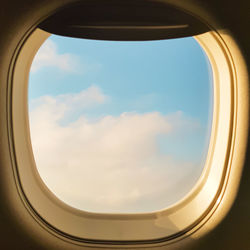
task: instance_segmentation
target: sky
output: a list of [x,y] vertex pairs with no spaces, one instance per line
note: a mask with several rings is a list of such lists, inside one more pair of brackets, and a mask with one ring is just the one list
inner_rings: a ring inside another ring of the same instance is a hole
[[57,197],[70,206],[86,211],[101,213],[141,213],[161,210],[177,202],[185,196],[196,183],[202,172],[209,142],[213,98],[212,93],[212,76],[210,64],[204,52],[194,38],[185,38],[155,41],[129,42],[106,41],[70,38],[53,35],[46,40],[37,53],[30,68],[29,89],[29,114],[31,139],[34,156],[39,174],[47,186]]

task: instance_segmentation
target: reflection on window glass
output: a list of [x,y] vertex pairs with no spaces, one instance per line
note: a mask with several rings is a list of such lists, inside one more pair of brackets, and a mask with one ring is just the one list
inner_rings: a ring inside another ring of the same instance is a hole
[[60,199],[72,207],[91,212],[110,213],[127,213],[150,212],[168,207],[184,197],[196,183],[203,169],[208,147],[211,123],[212,97],[212,77],[210,65],[205,54],[194,38],[186,38],[156,41],[130,42],[101,41],[69,38],[52,35],[42,46],[36,55],[31,68],[29,84],[29,111],[31,140],[37,168],[42,179],[51,191]]

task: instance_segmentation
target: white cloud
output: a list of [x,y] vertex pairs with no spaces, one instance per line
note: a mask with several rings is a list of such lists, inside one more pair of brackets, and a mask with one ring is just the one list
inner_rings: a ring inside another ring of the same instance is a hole
[[157,140],[159,136],[166,135],[184,127],[197,127],[197,123],[186,121],[181,112],[167,116],[154,112],[142,114],[134,113],[123,113],[118,116],[106,116],[92,122],[84,115],[75,121],[63,126],[59,123],[66,113],[78,106],[85,108],[97,103],[101,104],[107,99],[97,87],[91,87],[77,94],[67,94],[54,97],[48,96],[40,98],[30,113],[30,122],[32,143],[35,158],[40,175],[47,185],[60,199],[77,208],[97,212],[122,212],[149,211],[161,208],[179,199],[194,183],[197,177],[192,171],[196,166],[191,162],[183,162],[160,152]]
[[38,71],[40,69],[44,67],[53,67],[63,71],[70,72],[75,72],[78,70],[79,66],[78,58],[74,55],[69,53],[59,54],[57,50],[57,46],[53,41],[48,39],[41,47],[38,51],[34,58],[31,68],[31,72],[34,73]]
[[83,90],[78,93],[70,93],[58,95],[54,97],[48,95],[46,96],[42,96],[39,98],[32,100],[31,99],[30,110],[31,111],[35,110],[35,112],[32,112],[33,118],[37,117],[37,119],[41,119],[42,116],[44,121],[58,121],[64,118],[69,114],[74,112],[105,103],[109,98],[104,94],[102,92],[99,87],[93,85],[88,88]]

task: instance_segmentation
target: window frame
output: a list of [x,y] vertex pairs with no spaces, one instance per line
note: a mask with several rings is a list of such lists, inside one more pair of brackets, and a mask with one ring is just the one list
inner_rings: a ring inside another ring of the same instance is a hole
[[[38,34],[36,30],[27,40],[25,39],[17,52],[10,75],[9,83],[11,90],[8,97],[9,133],[15,177],[20,196],[27,208],[37,221],[48,230],[59,237],[80,243],[122,244],[140,245],[150,243],[170,242],[187,236],[196,230],[213,214],[220,203],[226,190],[231,172],[235,172],[238,164],[233,163],[233,158],[239,149],[235,147],[236,135],[240,137],[238,117],[247,112],[241,110],[239,103],[240,99],[239,78],[236,72],[235,63],[225,42],[225,38],[230,42],[230,37],[223,37],[217,32],[213,31],[196,38],[206,52],[212,65],[214,76],[214,102],[213,121],[210,144],[206,164],[201,178],[188,196],[178,203],[171,207],[154,213],[119,215],[86,213],[70,207],[59,200],[48,190],[41,180],[35,167],[29,136],[29,125],[27,107],[27,87],[29,68],[36,51],[48,34]],[[77,224],[84,214],[89,222],[85,221],[81,224]],[[146,225],[158,225],[155,231],[150,228],[146,229]],[[81,231],[85,226],[88,235],[84,235]],[[176,224],[174,229],[169,227],[170,222]],[[96,232],[98,228],[102,228],[101,232]],[[132,224],[137,220],[139,224]],[[139,241],[138,233],[141,234]],[[132,223],[125,222],[131,220]],[[236,171],[240,172],[241,168]]]

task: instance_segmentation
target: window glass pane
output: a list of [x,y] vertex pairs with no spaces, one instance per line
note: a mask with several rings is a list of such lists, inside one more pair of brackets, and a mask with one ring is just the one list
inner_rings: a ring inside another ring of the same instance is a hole
[[30,73],[29,86],[29,116],[32,147],[37,168],[42,179],[51,191],[60,199],[69,205],[84,211],[106,213],[127,213],[150,212],[163,209],[177,202],[187,194],[196,183],[202,172],[208,148],[212,118],[212,78],[211,67],[204,52],[194,38],[188,38],[154,41],[133,42],[101,41],[63,37],[52,35],[42,46],[34,58]]

